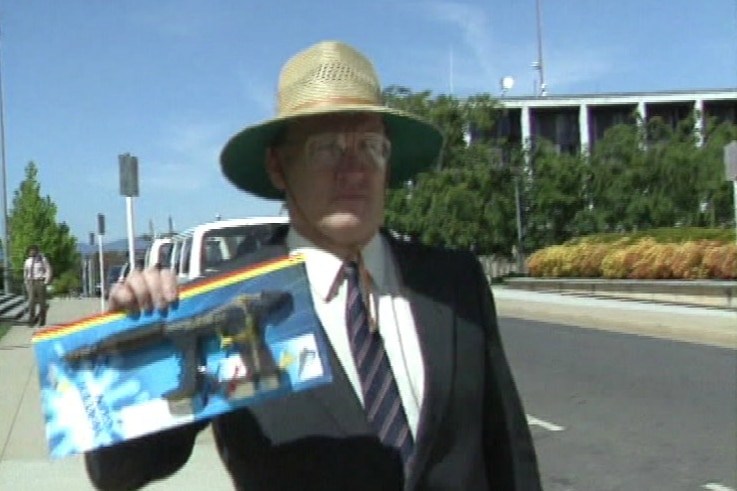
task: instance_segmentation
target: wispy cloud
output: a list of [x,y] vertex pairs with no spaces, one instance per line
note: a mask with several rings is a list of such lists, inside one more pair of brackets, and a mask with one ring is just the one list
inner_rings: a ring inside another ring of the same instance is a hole
[[218,164],[219,153],[225,140],[223,124],[209,124],[201,122],[179,122],[166,127],[159,142],[161,156],[158,162],[151,162],[147,167],[146,183],[154,190],[159,190],[185,192],[196,191],[204,188],[215,179],[220,177]]
[[448,54],[440,59],[452,58],[452,68],[449,61],[450,79],[460,90],[473,88],[479,86],[479,81],[491,81],[498,71],[495,69],[494,44],[491,32],[491,21],[486,11],[479,6],[447,1],[430,1],[422,4],[428,17],[434,21],[451,25],[460,35],[461,43],[448,48]]
[[617,71],[625,71],[629,64],[625,55],[616,49],[588,46],[551,49],[546,59],[546,81],[549,88],[555,92],[565,91],[574,88],[581,87],[589,91],[595,91],[599,87],[603,86],[605,90],[609,90],[606,78],[611,74]]
[[211,9],[202,9],[202,3],[194,0],[159,0],[150,3],[147,9],[131,11],[130,18],[132,22],[145,26],[152,30],[168,36],[177,37],[188,37],[201,30],[209,24],[210,17],[207,12]]
[[[446,0],[437,0],[420,4],[425,15],[433,21],[449,25],[460,39],[453,47],[453,80],[458,92],[483,92],[498,93],[500,79],[505,76],[511,76],[516,80],[515,88],[509,95],[520,95],[532,93],[537,82],[538,75],[532,67],[532,63],[537,57],[537,47],[534,39],[505,39],[501,41],[495,34],[495,22],[502,22],[491,17],[488,9],[481,6]],[[546,83],[551,93],[575,91],[585,86],[588,90],[596,90],[600,81],[615,71],[623,71],[627,58],[624,48],[588,45],[567,41],[563,45],[550,35],[544,54]]]
[[256,121],[266,119],[274,116],[276,109],[276,86],[272,75],[267,83],[263,76],[258,78],[253,70],[245,66],[240,66],[237,73],[239,83],[241,100],[250,110],[246,116],[252,121]]

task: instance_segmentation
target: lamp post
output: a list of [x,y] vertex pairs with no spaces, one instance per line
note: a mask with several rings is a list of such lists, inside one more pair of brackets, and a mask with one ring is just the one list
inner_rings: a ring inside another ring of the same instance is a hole
[[733,192],[735,227],[735,238],[737,241],[737,140],[734,140],[724,146],[723,150],[725,171],[725,179],[732,182],[733,188]]
[[532,63],[532,67],[539,72],[539,95],[543,97],[547,95],[547,88],[545,80],[544,71],[542,40],[542,25],[541,4],[541,0],[536,0],[537,42],[537,49],[538,53],[537,60]]
[[98,228],[97,237],[99,260],[100,282],[100,311],[101,313],[105,311],[105,286],[106,280],[104,266],[103,239],[105,232],[105,217],[102,213],[98,213]]
[[[521,212],[521,203],[519,186],[520,172],[519,166],[514,169],[514,182],[515,198],[516,218],[517,240],[516,246],[517,248],[516,260],[517,264],[517,273],[524,274],[525,265],[523,247],[522,217]],[[503,101],[508,91],[512,89],[514,85],[514,79],[509,76],[505,76],[500,80],[501,92],[500,97],[503,106]],[[510,165],[508,157],[503,151],[502,153],[505,165]],[[507,118],[507,109],[503,108],[504,117]]]
[[[4,96],[2,80],[1,55],[0,56],[0,160],[1,174],[2,196],[3,234],[2,240],[3,254],[3,289],[5,293],[10,293],[10,277],[9,256],[10,252],[9,241],[8,225],[7,186],[5,130]],[[0,44],[2,40],[2,32],[0,27]]]
[[136,267],[135,248],[134,214],[133,207],[133,197],[139,196],[138,163],[138,158],[127,153],[119,155],[120,183],[120,194],[125,197],[126,203],[127,234],[128,238],[129,260],[130,272]]

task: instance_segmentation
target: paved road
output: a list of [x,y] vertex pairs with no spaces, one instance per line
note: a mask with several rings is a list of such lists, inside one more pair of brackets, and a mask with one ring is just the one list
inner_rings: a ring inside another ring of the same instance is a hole
[[[712,437],[716,449],[736,431],[724,422],[723,411],[736,411],[721,405],[721,399],[708,391],[708,361],[699,347],[665,350],[632,346],[629,341],[600,341],[604,339],[631,339],[597,331],[525,324],[505,320],[502,330],[530,412],[533,430],[539,447],[548,491],[664,490],[703,489],[698,487],[669,487],[666,480],[644,487],[601,487],[614,484],[620,468],[642,476],[643,468],[655,477],[659,476],[657,452],[670,448],[671,461],[667,475],[693,472],[699,482],[711,478],[734,488],[735,481],[721,475],[724,459],[734,458],[729,447],[711,464],[713,452],[707,451],[701,460],[690,460],[691,452]],[[74,457],[51,461],[47,458],[36,371],[29,342],[31,329],[16,326],[0,342],[0,481],[0,490],[27,491],[90,490],[81,460]],[[707,344],[737,346],[737,313],[712,312],[702,309],[680,310],[676,308],[571,298],[555,295],[496,290],[498,310],[504,317],[529,318],[618,331],[641,332],[660,337],[674,337]],[[150,491],[188,491],[232,489],[219,461],[210,432],[203,432],[187,465],[176,476],[146,488]],[[54,300],[49,316],[49,323],[65,322],[99,311],[99,300]],[[701,427],[695,427],[706,411],[689,409],[688,401],[707,404],[713,411],[714,428],[695,438],[701,442],[692,446],[686,439]],[[734,383],[734,368],[726,379],[718,382],[734,394],[730,381]],[[683,367],[705,364],[704,371],[679,371]],[[646,346],[660,346],[661,341],[637,339]],[[652,367],[642,376],[643,365],[645,357]],[[594,480],[598,476],[611,476],[604,484]],[[682,381],[667,376],[686,372]],[[566,427],[564,431],[550,431],[557,428],[552,422]],[[615,395],[625,397],[624,402],[614,401]],[[693,394],[680,386],[697,388]],[[701,461],[705,472],[697,470]],[[623,377],[617,374],[627,367]],[[670,397],[671,405],[663,406]]]
[[719,490],[737,489],[737,352],[731,349],[508,318],[502,318],[504,339],[528,412],[542,423],[532,425],[547,491],[570,491],[659,490],[668,491],[714,489]]

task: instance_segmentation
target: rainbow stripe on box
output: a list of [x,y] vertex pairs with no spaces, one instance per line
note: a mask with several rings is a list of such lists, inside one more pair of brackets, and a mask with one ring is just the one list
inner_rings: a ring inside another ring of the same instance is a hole
[[[272,272],[304,263],[305,259],[303,254],[295,254],[267,261],[245,268],[226,273],[213,278],[199,281],[182,287],[179,294],[179,299],[183,300],[228,286],[255,278]],[[69,334],[93,328],[112,321],[121,320],[127,316],[122,310],[89,316],[72,322],[52,326],[36,331],[31,338],[31,343],[36,343],[69,335]]]

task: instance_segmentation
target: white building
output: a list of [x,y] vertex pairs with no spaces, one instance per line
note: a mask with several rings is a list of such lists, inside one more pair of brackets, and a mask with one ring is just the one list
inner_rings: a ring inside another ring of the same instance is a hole
[[563,152],[590,151],[603,136],[605,131],[614,125],[633,121],[634,115],[639,114],[645,121],[657,116],[674,127],[682,120],[694,114],[700,114],[701,118],[697,119],[696,129],[702,126],[706,118],[714,117],[719,121],[730,121],[737,124],[737,89],[709,90],[573,95],[555,95],[528,97],[506,97],[501,100],[502,106],[507,109],[506,116],[499,124],[499,136],[506,136],[509,142],[520,144],[542,137],[552,142]]

